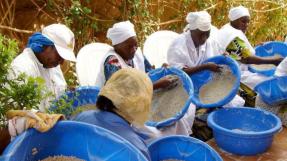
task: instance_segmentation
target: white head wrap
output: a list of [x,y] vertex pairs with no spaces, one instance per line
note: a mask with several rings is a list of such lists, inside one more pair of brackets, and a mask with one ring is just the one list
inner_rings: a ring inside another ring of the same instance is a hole
[[211,16],[205,11],[201,11],[199,12],[191,12],[187,15],[186,20],[189,24],[189,29],[192,30],[198,29],[202,31],[209,31],[211,28]]
[[134,29],[134,25],[129,21],[123,21],[125,22],[120,22],[113,25],[113,27],[108,29],[107,36],[107,38],[111,39],[112,43],[112,45],[116,45],[123,42],[129,38],[135,36],[136,36],[135,30]]
[[239,18],[247,16],[250,17],[250,13],[249,13],[248,9],[242,6],[238,6],[238,7],[231,8],[229,12],[229,16],[228,16],[231,22],[232,21],[239,19]]

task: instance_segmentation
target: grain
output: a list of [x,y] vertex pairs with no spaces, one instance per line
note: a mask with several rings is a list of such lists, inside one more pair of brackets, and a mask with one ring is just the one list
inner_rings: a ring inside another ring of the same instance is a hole
[[231,69],[227,66],[226,65],[222,65],[222,67],[221,72],[215,73],[212,74],[212,79],[206,84],[201,87],[199,91],[199,97],[200,101],[204,104],[210,104],[218,102],[222,100],[227,96],[229,95],[236,82],[236,78],[232,73]]
[[84,160],[76,158],[77,157],[67,156],[55,156],[51,157],[52,156],[48,157],[40,161],[84,161]]
[[189,97],[183,86],[182,82],[179,78],[178,83],[176,87],[169,89],[165,89],[156,91],[155,90],[153,94],[152,107],[151,114],[149,120],[157,122],[165,120],[174,116],[179,112],[181,111]]
[[263,70],[270,70],[276,68],[276,66],[272,64],[252,64],[251,66],[252,68],[260,71]]

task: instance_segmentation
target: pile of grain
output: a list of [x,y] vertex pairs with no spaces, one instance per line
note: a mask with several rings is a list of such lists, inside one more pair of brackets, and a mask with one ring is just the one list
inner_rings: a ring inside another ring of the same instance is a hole
[[215,73],[213,73],[212,78],[209,82],[201,87],[199,91],[199,97],[200,101],[204,104],[210,104],[218,102],[222,100],[228,95],[229,95],[236,82],[236,78],[232,73],[231,69],[227,66],[226,65],[222,65],[222,67],[221,72]]
[[153,97],[151,114],[149,120],[157,122],[165,120],[174,116],[179,112],[181,111],[189,97],[183,86],[182,82],[179,78],[178,83],[176,87],[170,89],[166,89],[155,91],[154,90]]
[[237,129],[232,129],[232,131],[238,133],[242,134],[247,133],[256,133],[257,131],[248,130],[242,129],[235,128]]
[[77,157],[67,156],[55,156],[51,157],[48,157],[40,161],[84,161],[84,160],[76,158]]
[[253,64],[250,66],[254,69],[261,71],[266,70],[270,70],[276,68],[276,66],[272,64]]

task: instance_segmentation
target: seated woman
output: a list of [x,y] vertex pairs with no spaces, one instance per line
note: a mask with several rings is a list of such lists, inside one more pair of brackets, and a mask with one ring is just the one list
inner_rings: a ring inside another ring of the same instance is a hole
[[[138,43],[134,26],[131,22],[127,21],[115,23],[112,27],[108,29],[107,33],[107,37],[111,40],[113,47],[111,50],[104,55],[102,61],[99,65],[99,69],[97,75],[95,86],[102,87],[105,83],[114,73],[121,69],[130,68],[134,68],[142,71],[147,73],[152,70],[152,66],[144,56],[138,47]],[[177,121],[174,125],[167,127],[163,129],[158,129],[151,127],[143,127],[138,129],[141,133],[144,131],[149,134],[158,136],[169,135],[188,135],[192,133],[191,128],[193,123],[195,110],[195,106],[191,104],[189,109],[183,118]],[[175,86],[177,81],[169,77],[164,77],[153,83],[153,89],[161,89]]]
[[[102,61],[99,65],[99,69],[97,74],[95,85],[101,88],[110,77],[117,71],[124,68],[134,68],[143,71],[147,73],[153,69],[152,65],[149,62],[141,52],[141,51],[138,47],[138,43],[134,26],[131,22],[127,21],[116,23],[112,27],[108,29],[107,34],[107,38],[112,41],[113,49],[112,49],[104,55]],[[165,88],[173,84],[175,82],[167,77],[165,77],[153,83],[154,89]]]
[[257,73],[253,73],[248,71],[248,64],[272,64],[277,66],[283,59],[280,57],[271,57],[267,58],[259,57],[255,55],[255,51],[245,34],[247,30],[250,20],[250,15],[248,9],[242,6],[238,6],[230,9],[229,14],[230,23],[228,23],[221,28],[218,33],[218,41],[221,47],[225,51],[230,54],[230,56],[239,62],[241,71],[241,82],[253,90],[256,85],[270,78],[263,75]]
[[109,130],[119,135],[127,140],[137,148],[150,160],[149,152],[145,143],[142,137],[138,135],[132,125],[141,126],[148,120],[148,116],[150,112],[151,102],[152,101],[153,85],[151,81],[147,75],[142,71],[137,70],[132,68],[124,68],[126,69],[121,69],[113,74],[106,83],[100,91],[98,99],[96,103],[98,110],[92,110],[83,112],[76,116],[75,121],[85,122],[99,126]]

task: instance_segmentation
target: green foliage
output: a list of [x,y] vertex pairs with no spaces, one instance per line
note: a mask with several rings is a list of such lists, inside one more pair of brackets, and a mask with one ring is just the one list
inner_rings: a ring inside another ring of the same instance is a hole
[[38,77],[35,78],[26,76],[23,72],[17,78],[10,80],[7,81],[4,88],[0,90],[0,101],[5,103],[5,107],[3,108],[12,109],[33,109],[31,108],[37,109],[42,99],[47,97],[51,94],[48,92],[44,93],[44,90],[46,87],[45,81],[42,78]]
[[91,9],[85,6],[83,6],[79,0],[72,0],[70,8],[64,8],[64,12],[66,16],[65,19],[65,23],[72,28],[75,34],[75,36],[78,40],[82,40],[80,42],[78,41],[76,42],[83,44],[83,45],[89,42],[84,39],[92,32],[97,30],[98,26],[96,21],[93,21],[89,18],[86,16],[92,13]]
[[[4,36],[0,34],[0,82],[6,81],[5,80],[9,70],[9,67],[13,59],[16,55],[18,53],[18,49],[17,42],[14,40],[9,39]],[[3,88],[3,84],[0,84],[0,88]]]
[[68,94],[66,94],[61,97],[54,102],[52,106],[53,108],[50,109],[46,112],[51,113],[63,114],[68,118],[77,114],[83,111],[84,111],[84,109],[80,107],[74,107],[73,104],[78,101],[79,93],[75,91],[72,91]]
[[73,112],[74,111],[73,106],[75,99],[76,101],[76,95],[75,97],[74,93],[70,93],[72,94],[70,96],[66,94],[61,97],[54,102],[52,106],[54,108],[48,109],[47,113],[48,112],[49,113],[53,113],[64,114],[66,116],[71,115]]
[[17,42],[14,40],[9,39],[5,37],[0,34],[0,73],[1,77],[0,78],[0,127],[7,126],[7,121],[5,117],[6,112],[12,109],[16,110],[25,109],[32,109],[30,108],[38,109],[40,102],[44,99],[48,97],[51,93],[46,92],[45,85],[45,81],[41,78],[35,78],[29,77],[24,74],[21,74],[15,78],[11,78],[11,74],[14,72],[10,68],[10,64],[18,51]]

